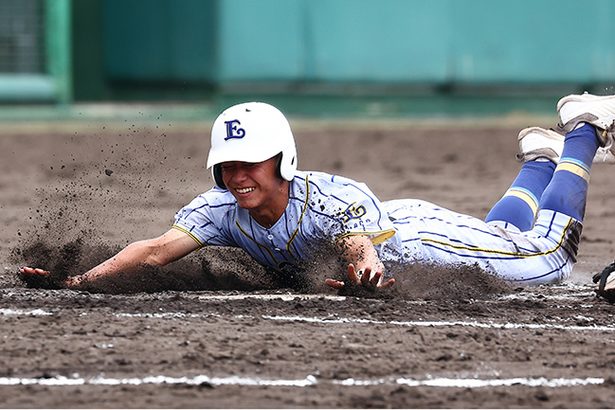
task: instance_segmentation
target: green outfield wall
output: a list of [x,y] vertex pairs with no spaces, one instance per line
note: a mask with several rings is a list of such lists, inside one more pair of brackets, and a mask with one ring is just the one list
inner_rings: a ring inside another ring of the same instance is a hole
[[[345,94],[357,92],[406,95],[487,94],[529,94],[565,90],[607,90],[615,84],[615,0],[200,0],[27,0],[40,5],[45,11],[44,64],[38,69],[3,71],[0,60],[0,97],[36,96],[61,102],[130,99],[201,99],[219,93]],[[18,0],[2,0],[8,3],[23,4]],[[0,59],[3,39],[0,32]]]
[[108,0],[105,4],[105,35],[106,71],[112,78],[123,79],[196,80],[220,84],[239,82],[352,82],[449,84],[454,83],[590,83],[615,81],[615,1],[605,0],[406,0],[230,0],[206,1],[188,0],[174,1]]

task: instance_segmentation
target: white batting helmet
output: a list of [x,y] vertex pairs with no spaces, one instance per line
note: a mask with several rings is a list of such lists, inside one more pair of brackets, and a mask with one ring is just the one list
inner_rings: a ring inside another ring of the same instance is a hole
[[291,181],[295,175],[297,167],[297,158],[295,142],[288,120],[278,109],[268,104],[260,102],[249,102],[232,106],[221,113],[214,122],[211,133],[211,147],[208,155],[207,168],[212,168],[212,175],[217,186],[226,189],[222,179],[220,164],[229,161],[236,161],[256,163],[265,161],[281,153],[282,157],[279,166],[279,173],[284,180]]

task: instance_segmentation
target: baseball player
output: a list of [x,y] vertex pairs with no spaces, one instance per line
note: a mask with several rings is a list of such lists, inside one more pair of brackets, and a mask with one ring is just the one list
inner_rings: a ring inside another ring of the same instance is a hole
[[592,161],[614,161],[611,149],[614,137],[615,96],[602,97],[585,94],[565,96],[558,102],[559,132],[533,127],[519,133],[521,171],[511,186],[483,220],[454,212],[421,200],[406,199],[380,201],[365,184],[340,176],[317,172],[298,171],[295,141],[288,121],[278,109],[265,103],[252,102],[232,106],[220,114],[213,124],[207,167],[211,169],[215,186],[178,211],[172,228],[157,238],[132,243],[113,257],[81,275],[53,281],[48,271],[26,267],[20,269],[21,276],[32,285],[96,290],[96,285],[148,265],[162,266],[205,246],[230,246],[242,248],[261,265],[279,272],[297,268],[314,256],[314,250],[321,244],[334,244],[347,262],[346,278],[326,278],[326,284],[335,289],[357,285],[372,289],[390,287],[396,280],[385,273],[391,263],[459,266],[476,264],[487,272],[518,284],[531,285],[559,282],[568,276],[576,259]]

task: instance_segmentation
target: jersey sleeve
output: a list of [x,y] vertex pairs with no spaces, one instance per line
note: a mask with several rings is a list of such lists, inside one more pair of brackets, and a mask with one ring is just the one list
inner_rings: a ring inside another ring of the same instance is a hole
[[338,240],[348,236],[357,235],[367,235],[376,246],[392,237],[396,231],[381,203],[378,199],[365,184],[356,182],[343,177],[335,176],[332,180],[335,184],[335,188],[328,192],[323,202],[322,210],[326,210],[326,217],[318,218],[321,231],[327,237],[333,240]]
[[211,245],[214,246],[236,246],[228,230],[224,225],[224,221],[229,221],[229,212],[233,209],[235,204],[231,201],[226,201],[222,198],[217,197],[215,192],[209,191],[200,195],[176,213],[173,228],[177,229],[187,234],[191,237],[201,246]]

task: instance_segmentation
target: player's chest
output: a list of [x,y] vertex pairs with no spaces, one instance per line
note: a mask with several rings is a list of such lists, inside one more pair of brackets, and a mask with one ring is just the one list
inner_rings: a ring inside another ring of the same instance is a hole
[[270,228],[263,227],[248,219],[241,220],[239,219],[234,222],[233,237],[238,246],[242,248],[262,264],[276,268],[290,263],[294,264],[302,262],[308,257],[310,248],[313,247],[314,237],[311,226],[300,219],[288,218],[280,221]]

